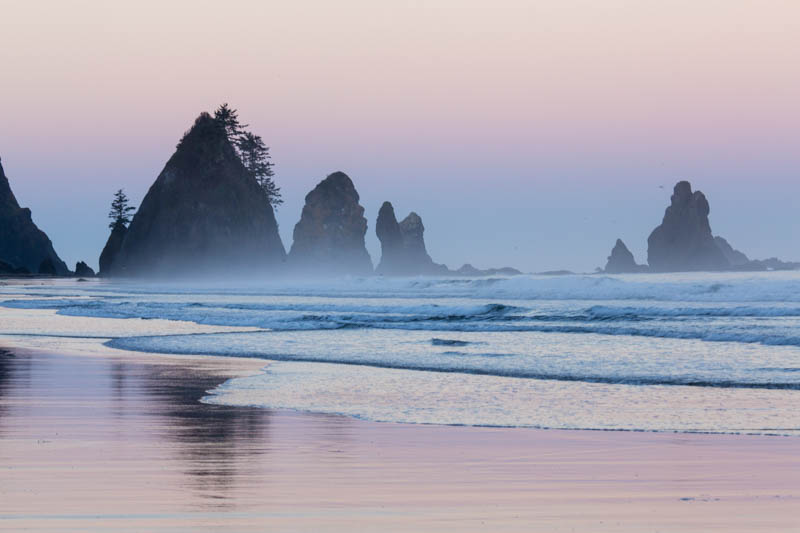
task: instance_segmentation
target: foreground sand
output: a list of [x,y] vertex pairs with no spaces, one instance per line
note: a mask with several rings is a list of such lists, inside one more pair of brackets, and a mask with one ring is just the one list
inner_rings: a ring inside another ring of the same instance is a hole
[[265,362],[245,359],[167,357],[110,350],[86,350],[86,341],[60,339],[58,353],[41,349],[54,340],[5,337],[0,342],[11,349],[0,357],[0,531],[380,531],[800,531],[800,438],[662,434],[422,426],[364,422],[343,417],[204,405],[196,400],[226,377],[258,370]]

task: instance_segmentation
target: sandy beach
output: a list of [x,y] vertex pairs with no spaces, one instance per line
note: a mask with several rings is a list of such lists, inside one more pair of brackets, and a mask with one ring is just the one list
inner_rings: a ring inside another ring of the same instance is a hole
[[798,531],[800,519],[800,439],[789,437],[546,430],[410,425],[368,422],[345,417],[200,404],[198,398],[226,378],[256,372],[265,365],[264,360],[139,354],[103,348],[97,340],[59,339],[59,350],[45,349],[54,339],[6,335],[0,341],[4,348],[0,363],[0,531],[578,531]]

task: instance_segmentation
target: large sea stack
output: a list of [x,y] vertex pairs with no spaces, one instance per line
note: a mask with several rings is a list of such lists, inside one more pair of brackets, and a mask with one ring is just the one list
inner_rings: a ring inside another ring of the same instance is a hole
[[731,265],[715,241],[711,231],[708,217],[710,210],[709,204],[702,192],[698,191],[692,192],[689,181],[681,181],[675,185],[670,206],[666,209],[662,224],[653,230],[648,239],[648,262],[651,270],[663,272],[684,271],[711,271],[728,269]]
[[127,226],[122,223],[114,225],[107,241],[101,253],[99,260],[99,275],[103,277],[110,276],[113,263],[122,247],[122,244],[127,233]]
[[124,237],[120,248],[110,267],[101,268],[101,272],[115,276],[184,277],[246,274],[255,275],[269,272],[285,260],[285,251],[280,239],[272,206],[254,178],[247,172],[229,139],[224,126],[208,114],[203,112],[179,143],[175,152],[145,196]]
[[342,172],[335,172],[320,182],[306,197],[300,220],[295,226],[293,234],[294,241],[288,259],[292,273],[319,276],[350,274],[355,275],[367,275],[373,272],[372,262],[365,246],[365,236],[368,222],[364,216],[364,209],[359,203],[359,196],[350,178]]
[[616,243],[611,252],[611,254],[607,259],[607,263],[604,270],[607,273],[633,273],[646,271],[647,267],[636,263],[633,255],[621,239],[617,239]]
[[40,267],[45,266],[46,274],[65,275],[69,274],[68,267],[58,256],[54,250],[50,239],[33,223],[30,209],[20,207],[12,191],[0,162],[0,260],[15,273],[29,272],[35,274],[40,273]]
[[384,202],[380,209],[376,224],[376,233],[381,243],[382,254],[380,262],[375,273],[392,276],[425,275],[445,274],[449,271],[446,266],[434,263],[427,252],[424,240],[424,227],[421,217],[412,211],[402,222],[398,223],[391,202]]

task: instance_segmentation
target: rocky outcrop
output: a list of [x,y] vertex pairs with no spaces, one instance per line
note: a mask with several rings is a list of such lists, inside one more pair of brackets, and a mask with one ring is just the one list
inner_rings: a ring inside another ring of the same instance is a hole
[[708,218],[710,210],[709,204],[702,192],[698,191],[692,192],[690,183],[682,180],[674,188],[670,206],[666,209],[662,224],[653,230],[648,239],[648,262],[651,270],[663,272],[684,271],[711,271],[728,269],[731,265],[713,238]]
[[384,202],[380,209],[376,225],[376,233],[381,243],[382,254],[380,262],[375,272],[382,275],[397,276],[429,275],[446,274],[450,271],[445,266],[434,263],[427,252],[424,240],[424,226],[420,217],[415,212],[410,213],[402,222],[398,223],[391,202]]
[[99,276],[104,277],[110,276],[113,263],[121,248],[128,229],[124,224],[116,224],[113,228],[111,233],[101,253],[99,260]]
[[500,275],[505,276],[512,276],[521,275],[523,272],[511,267],[507,267],[483,269],[479,269],[468,263],[467,263],[452,273],[462,276],[477,277]]
[[746,265],[752,261],[744,254],[740,251],[735,249],[729,244],[727,240],[719,236],[715,236],[714,241],[732,267],[738,267]]
[[245,274],[254,275],[270,272],[286,259],[272,207],[256,181],[246,170],[230,141],[223,125],[204,112],[179,143],[176,150],[144,198],[128,229],[118,253],[109,267],[105,263],[101,268],[102,273],[117,276],[184,277]]
[[0,162],[0,260],[9,265],[15,270],[25,269],[30,272],[37,273],[45,261],[49,261],[54,275],[67,275],[69,271],[66,265],[57,255],[49,238],[33,223],[30,209],[20,207],[12,191]]
[[621,239],[617,239],[615,245],[612,249],[611,254],[607,259],[607,263],[603,272],[610,273],[633,273],[646,271],[647,267],[636,263],[633,255]]
[[359,203],[360,198],[350,178],[342,172],[335,172],[320,182],[306,197],[300,220],[295,226],[293,234],[293,244],[290,251],[288,261],[293,274],[324,276],[349,274],[356,275],[367,275],[373,272],[372,262],[365,246],[365,236],[368,222],[364,216],[364,209]]
[[96,272],[92,269],[83,261],[79,261],[76,265],[75,270],[75,275],[78,277],[94,277]]

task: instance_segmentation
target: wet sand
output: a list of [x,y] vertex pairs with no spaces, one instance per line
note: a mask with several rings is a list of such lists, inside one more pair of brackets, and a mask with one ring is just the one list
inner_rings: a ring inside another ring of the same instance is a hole
[[800,531],[800,439],[788,437],[668,434],[425,426],[365,422],[343,417],[200,404],[198,398],[226,378],[259,370],[264,360],[168,357],[103,349],[87,356],[81,341],[62,339],[59,351],[41,348],[54,342],[27,338],[0,355],[0,531],[528,531]]

